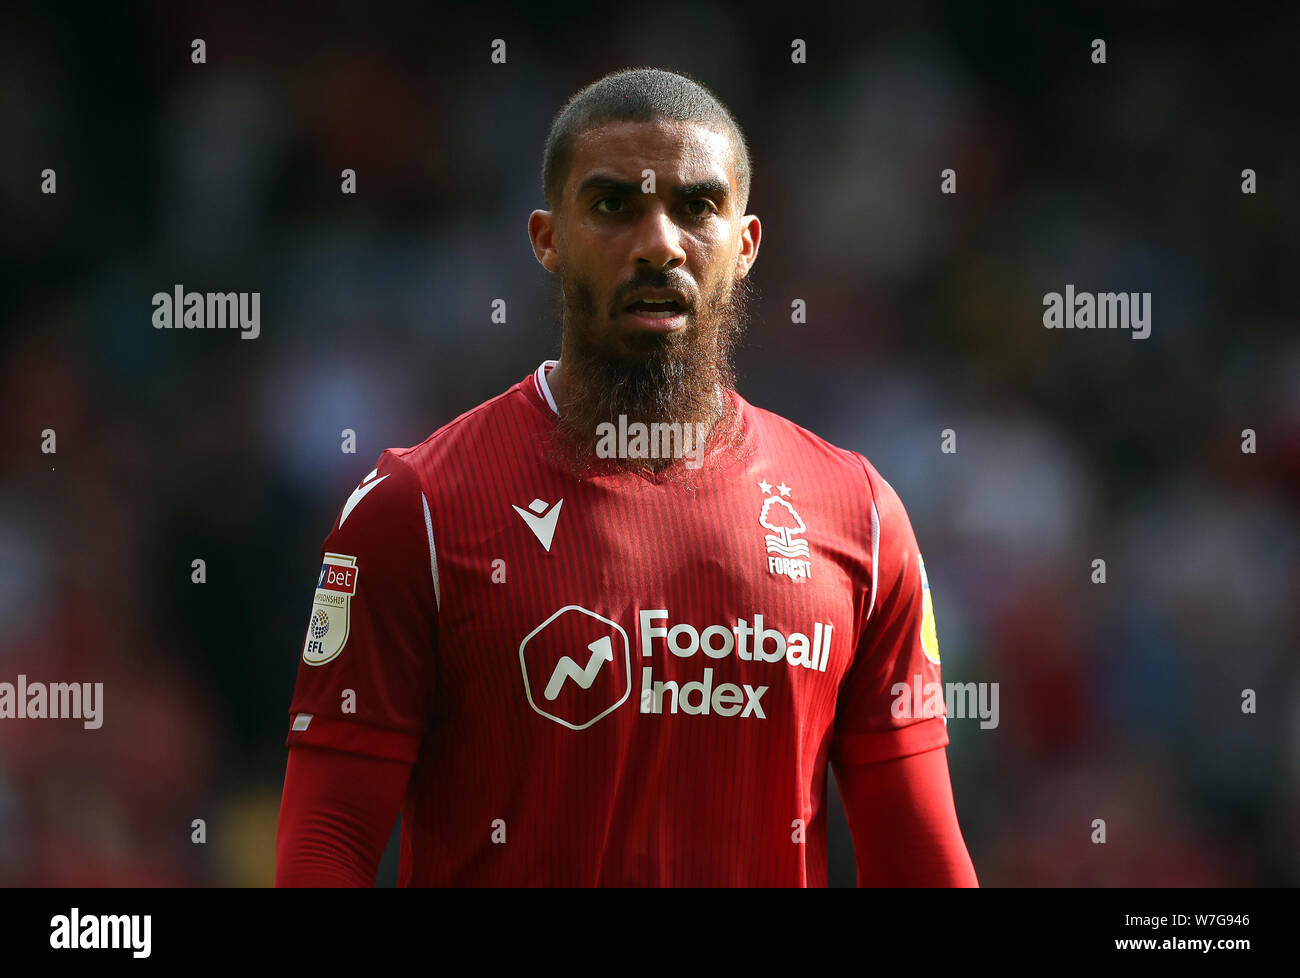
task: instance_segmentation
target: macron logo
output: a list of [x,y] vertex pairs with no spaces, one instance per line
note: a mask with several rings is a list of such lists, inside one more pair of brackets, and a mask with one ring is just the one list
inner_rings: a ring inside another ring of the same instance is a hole
[[566,679],[571,679],[583,689],[590,689],[603,663],[607,661],[612,662],[614,658],[613,646],[609,636],[605,636],[587,645],[592,654],[585,668],[581,670],[571,657],[565,656],[558,661],[545,689],[544,694],[547,700],[554,701],[559,694]]
[[511,506],[525,522],[545,549],[549,553],[557,524],[559,513],[563,502],[562,498],[547,511],[549,504],[536,497],[529,505],[527,510],[515,505]]

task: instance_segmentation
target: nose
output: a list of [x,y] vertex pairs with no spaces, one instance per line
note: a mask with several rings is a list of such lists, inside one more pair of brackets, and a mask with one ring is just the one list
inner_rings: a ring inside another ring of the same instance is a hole
[[662,210],[651,207],[642,223],[641,232],[637,242],[635,255],[638,265],[647,265],[656,270],[674,268],[684,263],[687,256],[681,246],[680,230],[670,216]]

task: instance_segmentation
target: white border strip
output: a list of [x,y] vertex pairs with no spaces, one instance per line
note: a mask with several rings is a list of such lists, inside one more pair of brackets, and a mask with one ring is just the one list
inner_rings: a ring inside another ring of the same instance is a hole
[[874,611],[879,573],[880,522],[876,505],[873,499],[871,507],[872,566],[872,581],[870,603],[867,617],[868,621]]
[[431,566],[431,573],[437,607],[439,611],[441,603],[440,594],[440,586],[437,567],[435,542],[432,527],[430,510],[425,495],[421,492],[425,523],[428,537]]

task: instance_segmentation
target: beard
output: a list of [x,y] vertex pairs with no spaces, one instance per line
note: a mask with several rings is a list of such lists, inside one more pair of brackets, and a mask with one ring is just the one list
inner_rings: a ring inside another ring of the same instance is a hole
[[[592,284],[569,273],[563,263],[557,271],[559,316],[563,326],[562,361],[567,382],[551,444],[552,453],[576,478],[646,469],[690,487],[698,485],[698,476],[733,457],[739,449],[739,426],[730,392],[735,389],[733,354],[747,324],[753,289],[748,277],[726,280],[696,302],[685,327],[673,333],[615,331],[609,325],[622,309],[598,310]],[[621,415],[629,427],[634,423],[679,425],[687,432],[709,431],[705,446],[688,445],[689,466],[683,458],[604,458],[596,451],[606,424],[618,429]],[[689,298],[686,282],[670,273],[639,275],[617,294],[639,288],[677,288]]]

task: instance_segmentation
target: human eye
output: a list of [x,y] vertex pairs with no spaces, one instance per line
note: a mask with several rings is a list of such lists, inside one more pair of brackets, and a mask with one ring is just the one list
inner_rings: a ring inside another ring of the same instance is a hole
[[[608,214],[621,213],[623,210],[623,201],[621,197],[615,196],[607,196],[597,201],[594,206],[598,213]],[[602,205],[611,202],[618,205],[616,209],[603,209]]]
[[[689,201],[687,205],[688,210],[694,217],[701,218],[706,217],[715,212],[714,206],[709,199],[702,197],[697,197]],[[692,210],[696,205],[702,205],[701,209]]]

